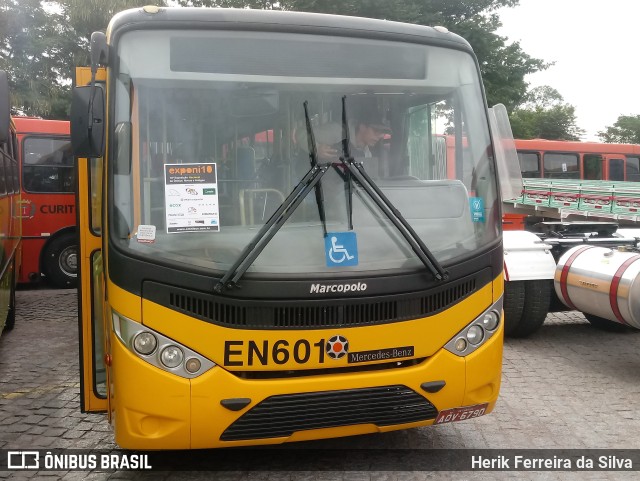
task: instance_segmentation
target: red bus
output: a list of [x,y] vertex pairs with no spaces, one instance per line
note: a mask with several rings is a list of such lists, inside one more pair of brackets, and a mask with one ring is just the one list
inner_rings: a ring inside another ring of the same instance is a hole
[[10,116],[10,102],[8,80],[6,72],[0,70],[0,333],[9,331],[14,327],[16,299],[15,295],[16,281],[16,274],[20,269],[21,254],[20,229],[21,225],[19,213],[20,190],[18,180],[18,167],[16,158],[17,144],[15,127]]
[[526,178],[545,178],[626,181],[640,182],[640,145],[589,142],[559,141],[539,139],[515,140],[522,176]]
[[28,283],[37,282],[43,275],[48,283],[56,287],[75,287],[77,282],[77,256],[74,159],[70,149],[69,122],[25,117],[14,117],[17,132],[22,200],[23,255],[22,268],[18,278],[18,283]]

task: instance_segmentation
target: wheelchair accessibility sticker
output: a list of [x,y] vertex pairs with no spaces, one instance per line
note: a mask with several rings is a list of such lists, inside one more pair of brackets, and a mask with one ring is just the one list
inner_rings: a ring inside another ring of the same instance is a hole
[[355,232],[329,232],[325,238],[325,252],[327,267],[358,266],[358,261],[357,239]]
[[484,213],[484,202],[483,198],[479,197],[471,197],[469,200],[470,204],[471,214],[473,222],[485,222]]

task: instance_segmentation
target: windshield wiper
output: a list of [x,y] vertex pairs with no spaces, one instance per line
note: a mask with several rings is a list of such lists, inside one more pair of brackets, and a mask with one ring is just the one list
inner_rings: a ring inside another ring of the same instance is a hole
[[449,274],[436,259],[412,227],[365,171],[362,162],[356,162],[351,155],[348,124],[346,109],[346,96],[342,97],[342,125],[343,137],[342,141],[343,155],[340,159],[347,169],[347,178],[345,179],[348,184],[347,188],[348,202],[348,214],[350,226],[352,217],[351,204],[352,191],[351,186],[351,176],[353,176],[370,198],[388,218],[409,244],[414,252],[436,279],[442,281],[448,279]]
[[304,106],[310,153],[311,168],[252,239],[231,267],[214,287],[214,292],[221,293],[228,288],[236,287],[239,280],[293,213],[311,190],[315,188],[316,200],[325,238],[327,233],[323,198],[320,183],[322,177],[330,167],[330,163],[318,165],[315,141],[307,107],[306,100]]
[[[318,165],[316,144],[308,110],[308,101],[304,101],[303,105],[305,114],[306,127],[307,133],[310,161],[312,169]],[[314,187],[315,191],[315,196],[319,214],[322,225],[324,238],[327,236],[326,219],[324,207],[324,202],[323,193],[320,180],[318,180]]]

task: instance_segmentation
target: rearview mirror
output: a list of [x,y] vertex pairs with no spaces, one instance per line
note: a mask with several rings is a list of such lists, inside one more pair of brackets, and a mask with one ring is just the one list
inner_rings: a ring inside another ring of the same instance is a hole
[[279,106],[279,93],[274,91],[260,92],[244,91],[230,99],[230,112],[233,117],[258,117],[277,114]]
[[74,87],[71,108],[71,141],[73,154],[77,157],[102,157],[104,152],[105,124],[105,95],[103,85],[96,82],[94,85]]

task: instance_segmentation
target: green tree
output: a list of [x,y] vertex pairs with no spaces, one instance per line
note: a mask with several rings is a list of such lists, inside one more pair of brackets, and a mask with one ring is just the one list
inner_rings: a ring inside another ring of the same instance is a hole
[[552,140],[578,140],[586,132],[577,126],[576,122],[575,107],[564,102],[562,95],[556,90],[548,86],[533,88],[526,96],[523,103],[512,111],[510,118],[514,137],[523,139],[540,138]]
[[61,15],[55,9],[45,10],[40,0],[0,0],[0,69],[7,71],[11,90],[11,102],[14,114],[38,115],[48,118],[65,117],[69,98],[69,78],[67,74],[68,50],[72,44]]
[[608,126],[604,131],[598,132],[598,136],[603,142],[610,143],[623,143],[640,144],[640,115],[631,116],[625,115],[621,115],[612,126]]
[[76,37],[77,48],[73,56],[75,65],[88,65],[89,45],[91,34],[96,31],[105,31],[111,18],[117,13],[126,9],[148,5],[163,6],[167,3],[162,0],[57,0]]
[[[67,118],[70,101],[71,83],[76,66],[88,64],[90,34],[94,31],[106,29],[109,21],[115,13],[124,9],[154,3],[149,0],[57,0],[0,0],[0,68],[8,72],[12,99],[13,113],[54,118]],[[164,1],[155,1],[159,5],[164,5]]]

